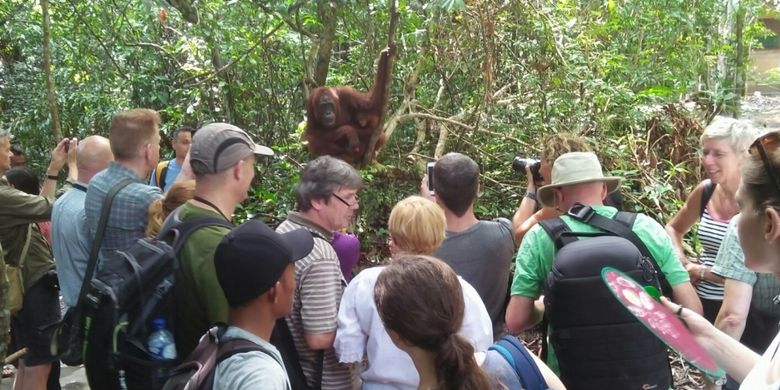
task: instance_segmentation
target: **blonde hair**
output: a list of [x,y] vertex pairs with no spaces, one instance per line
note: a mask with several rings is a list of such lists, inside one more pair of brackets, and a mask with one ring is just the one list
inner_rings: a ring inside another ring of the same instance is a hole
[[544,145],[540,157],[541,161],[547,164],[552,165],[557,158],[566,153],[575,152],[588,152],[592,151],[584,137],[572,133],[562,132],[551,135],[545,139],[543,145]]
[[726,140],[733,151],[737,153],[741,153],[747,149],[753,141],[760,135],[760,131],[753,126],[753,124],[745,120],[739,120],[732,118],[721,116],[716,116],[712,122],[705,128],[703,133],[700,138],[700,145],[709,140]]
[[148,222],[146,230],[146,236],[151,237],[156,237],[164,221],[170,213],[183,204],[194,197],[195,187],[195,180],[182,180],[174,183],[169,189],[163,198],[157,199],[150,204],[148,210]]
[[443,210],[432,201],[416,195],[405,198],[398,202],[392,209],[388,222],[388,227],[393,241],[400,250],[407,253],[431,255],[445,239],[446,220]]

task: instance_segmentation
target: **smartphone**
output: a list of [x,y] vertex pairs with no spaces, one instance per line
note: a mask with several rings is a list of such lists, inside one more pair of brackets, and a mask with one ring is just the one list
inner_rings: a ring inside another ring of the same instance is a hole
[[70,140],[71,139],[66,139],[64,145],[64,149],[67,154],[69,152]]
[[426,166],[427,170],[428,188],[431,194],[432,193],[434,192],[433,175],[433,170],[435,163],[435,161],[429,161]]

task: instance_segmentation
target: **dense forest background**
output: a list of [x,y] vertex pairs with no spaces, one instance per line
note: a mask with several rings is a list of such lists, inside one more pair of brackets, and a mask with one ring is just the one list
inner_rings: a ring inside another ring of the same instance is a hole
[[452,150],[471,155],[481,165],[483,189],[475,211],[483,218],[512,215],[524,192],[525,176],[511,170],[513,156],[537,156],[546,135],[566,130],[587,136],[609,171],[627,178],[623,190],[630,207],[665,221],[676,211],[688,189],[700,179],[698,139],[702,127],[720,110],[738,116],[749,51],[765,33],[757,18],[775,12],[762,1],[678,0],[587,1],[511,0],[385,0],[247,1],[227,0],[60,0],[4,0],[0,6],[0,124],[10,129],[38,169],[48,162],[48,153],[57,138],[105,134],[112,115],[123,108],[146,107],[160,111],[166,135],[181,125],[197,126],[212,121],[228,121],[250,131],[260,143],[274,147],[278,156],[258,162],[258,180],[238,219],[256,216],[277,224],[293,206],[292,191],[302,164],[310,158],[301,140],[307,92],[319,85],[349,85],[364,91],[371,87],[378,53],[391,41],[397,45],[385,131],[389,141],[373,163],[361,171],[369,186],[361,195],[361,213],[354,228],[362,240],[366,261],[379,261],[386,238],[386,218],[395,201],[417,192],[425,161]]

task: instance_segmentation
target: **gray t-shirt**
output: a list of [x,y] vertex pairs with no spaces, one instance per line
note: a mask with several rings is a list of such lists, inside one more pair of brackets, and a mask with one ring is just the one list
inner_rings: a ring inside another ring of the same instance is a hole
[[507,296],[510,270],[514,257],[516,247],[511,223],[506,218],[499,218],[492,221],[480,221],[465,231],[457,232],[447,231],[445,240],[436,252],[435,256],[445,261],[464,279],[474,287],[484,302],[493,324],[494,338],[500,338],[504,331],[504,312]]

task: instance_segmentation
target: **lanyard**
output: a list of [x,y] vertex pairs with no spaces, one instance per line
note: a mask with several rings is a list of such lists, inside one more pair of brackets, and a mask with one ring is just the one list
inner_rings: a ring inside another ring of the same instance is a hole
[[193,199],[209,206],[219,213],[226,221],[231,222],[231,221],[232,220],[225,216],[219,208],[211,202],[199,196],[194,196]]

